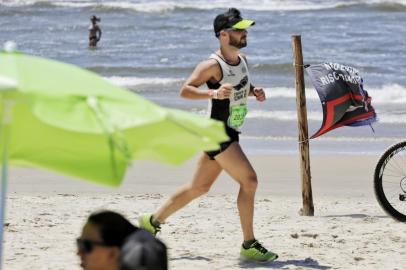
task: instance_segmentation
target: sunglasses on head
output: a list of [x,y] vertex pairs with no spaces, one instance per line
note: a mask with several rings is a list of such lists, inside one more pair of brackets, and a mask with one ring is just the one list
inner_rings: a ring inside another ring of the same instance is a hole
[[95,246],[110,246],[102,242],[83,239],[77,238],[76,241],[77,247],[80,252],[87,253],[91,253],[93,250]]

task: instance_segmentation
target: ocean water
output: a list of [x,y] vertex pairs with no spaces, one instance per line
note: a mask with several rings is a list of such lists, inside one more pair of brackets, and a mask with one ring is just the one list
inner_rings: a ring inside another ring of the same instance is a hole
[[[181,109],[199,114],[207,114],[207,101],[188,101],[179,97],[179,89],[197,63],[206,58],[218,48],[218,42],[213,33],[212,22],[215,16],[230,7],[236,7],[241,10],[244,17],[256,20],[256,24],[248,31],[248,47],[242,50],[247,55],[254,84],[265,88],[269,100],[261,104],[251,99],[249,115],[243,130],[241,142],[248,152],[262,154],[277,153],[296,154],[298,147],[294,73],[292,61],[291,34],[301,34],[304,62],[310,64],[325,62],[336,62],[355,67],[361,71],[366,89],[372,97],[372,103],[378,114],[379,122],[373,125],[374,133],[370,127],[342,127],[310,142],[310,153],[375,154],[380,153],[393,143],[406,138],[406,1],[358,0],[354,1],[312,0],[307,1],[281,0],[212,1],[192,0],[163,1],[147,0],[137,1],[56,0],[50,1],[28,0],[0,0],[0,44],[11,39],[16,42],[20,51],[72,63],[93,71],[111,81],[164,106]],[[306,89],[309,129],[309,136],[321,126],[322,114],[319,98],[310,82],[306,77]],[[97,49],[91,51],[87,46],[89,19],[94,14],[101,17],[102,38]]]

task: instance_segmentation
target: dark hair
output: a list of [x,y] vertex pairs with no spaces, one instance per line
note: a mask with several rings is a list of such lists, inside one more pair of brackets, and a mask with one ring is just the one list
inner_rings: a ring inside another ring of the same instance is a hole
[[217,15],[213,22],[214,30],[216,37],[218,37],[220,33],[221,30],[229,28],[243,19],[241,16],[241,12],[238,9],[234,8],[230,8],[227,12]]
[[241,13],[238,9],[234,8],[230,8],[227,13],[233,16],[233,17],[237,17],[241,18]]
[[121,250],[120,265],[120,270],[167,270],[168,268],[167,250],[166,246],[163,242],[156,238],[148,232],[142,229],[130,235],[126,240]]
[[95,16],[94,14],[90,19],[92,21],[99,21],[100,23],[100,18]]
[[124,241],[129,235],[138,230],[138,228],[132,224],[124,217],[122,215],[112,211],[104,210],[103,211],[92,213],[89,217],[87,222],[95,226],[100,230],[100,234],[103,242],[107,245],[121,247],[123,245]]

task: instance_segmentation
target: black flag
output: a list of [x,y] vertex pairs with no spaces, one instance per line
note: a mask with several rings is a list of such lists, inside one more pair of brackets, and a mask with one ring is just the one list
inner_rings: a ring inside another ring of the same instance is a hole
[[357,69],[339,64],[335,63],[325,63],[321,64],[307,66],[306,70],[318,94],[322,104],[323,112],[323,122],[321,128],[310,138],[315,138],[325,133],[334,129],[345,125],[350,126],[354,126],[369,125],[376,121],[376,114],[374,109],[371,104],[371,98],[363,88],[363,81]]

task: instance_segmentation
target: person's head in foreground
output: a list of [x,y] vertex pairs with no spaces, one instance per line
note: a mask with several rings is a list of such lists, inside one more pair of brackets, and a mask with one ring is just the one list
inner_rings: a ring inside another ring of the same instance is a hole
[[133,225],[125,218],[120,214],[110,211],[100,211],[90,215],[82,230],[81,236],[77,240],[77,253],[80,258],[82,268],[88,270],[107,270],[111,269],[115,270],[119,269],[119,264],[120,250],[126,238],[139,229]]
[[168,270],[167,255],[167,249],[164,243],[157,239],[151,234],[144,230],[139,230],[130,236],[129,236],[125,242],[123,246],[121,251],[120,266],[119,270]]
[[231,46],[239,49],[243,48],[247,46],[247,28],[255,24],[255,21],[251,20],[243,19],[239,10],[235,8],[230,8],[227,12],[217,15],[213,22],[214,30],[216,36],[219,40],[222,46]]

